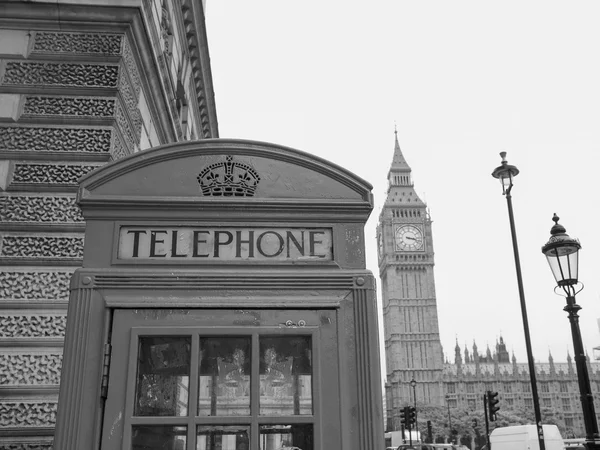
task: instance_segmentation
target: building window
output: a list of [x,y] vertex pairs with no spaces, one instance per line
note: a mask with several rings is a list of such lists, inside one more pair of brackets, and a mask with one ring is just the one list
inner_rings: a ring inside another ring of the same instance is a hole
[[522,383],[522,392],[531,392],[531,385],[528,383]]
[[448,404],[451,408],[455,408],[459,405],[457,405],[457,400],[453,399],[449,399],[451,400],[448,400]]
[[473,383],[469,383],[466,385],[467,393],[473,393],[475,392],[474,385]]
[[512,384],[510,383],[505,383],[504,386],[504,392],[507,393],[512,393]]
[[568,393],[568,383],[566,382],[560,382],[560,392],[566,393],[567,391]]
[[565,426],[570,428],[573,427],[574,423],[573,422],[573,418],[569,417],[565,417],[564,419],[565,423]]
[[514,404],[514,400],[511,398],[507,399],[506,400],[507,405],[512,407]]
[[540,391],[544,393],[548,393],[549,391],[549,384],[547,383],[541,383],[540,386]]
[[549,398],[544,398],[542,399],[543,403],[543,406],[546,407],[551,407],[552,405],[551,399]]
[[570,411],[570,399],[568,398],[563,398],[562,401],[562,407],[564,411]]
[[[313,432],[312,363],[312,337],[303,335],[213,336],[151,336],[139,336],[137,372],[133,412],[136,417],[131,430],[131,448],[186,448],[188,438],[193,435],[199,449],[227,448],[248,448],[252,429],[257,430],[259,442],[273,442],[278,447],[286,441],[303,449],[312,449]],[[197,375],[192,377],[192,353],[196,353]],[[188,420],[195,410],[196,421]],[[194,430],[188,430],[189,423],[194,425]]]
[[476,402],[474,399],[469,399],[468,401],[468,405],[469,409],[473,411],[477,409]]
[[524,404],[526,408],[533,408],[533,399],[531,398],[525,398],[524,400]]
[[456,387],[455,383],[448,383],[447,386],[447,391],[449,394],[453,394],[456,393]]

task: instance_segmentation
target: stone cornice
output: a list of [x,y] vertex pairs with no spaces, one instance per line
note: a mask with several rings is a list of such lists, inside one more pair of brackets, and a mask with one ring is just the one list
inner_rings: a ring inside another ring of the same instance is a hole
[[[36,30],[59,30],[68,32],[95,31],[122,33],[127,33],[131,39],[133,48],[140,63],[141,72],[149,92],[160,92],[165,94],[151,97],[152,107],[156,120],[157,130],[163,141],[168,143],[177,141],[174,118],[169,112],[172,108],[167,99],[162,76],[147,76],[162,72],[154,55],[148,29],[144,23],[141,0],[120,1],[117,6],[106,6],[106,2],[87,0],[76,2],[53,3],[5,2],[0,10],[0,28],[6,28]],[[189,48],[192,72],[201,119],[201,138],[218,138],[218,128],[206,34],[202,4],[191,0],[183,0],[185,34]]]
[[186,36],[190,53],[190,57],[195,88],[196,88],[199,108],[201,117],[203,138],[219,138],[218,126],[213,86],[209,52],[206,32],[205,19],[202,2],[194,0],[182,0],[182,6]]

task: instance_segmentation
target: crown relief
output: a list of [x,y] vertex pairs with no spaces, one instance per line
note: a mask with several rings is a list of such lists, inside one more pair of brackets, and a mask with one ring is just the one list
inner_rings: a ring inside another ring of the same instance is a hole
[[253,197],[260,181],[260,177],[257,171],[250,166],[241,162],[233,161],[233,156],[227,155],[225,161],[211,164],[204,168],[199,174],[197,178],[203,196],[242,197]]

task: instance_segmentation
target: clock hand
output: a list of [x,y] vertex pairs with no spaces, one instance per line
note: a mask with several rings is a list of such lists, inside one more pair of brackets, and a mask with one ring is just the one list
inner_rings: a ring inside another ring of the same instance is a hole
[[409,236],[404,236],[407,238],[405,239],[410,239],[414,241],[417,240],[413,237]]

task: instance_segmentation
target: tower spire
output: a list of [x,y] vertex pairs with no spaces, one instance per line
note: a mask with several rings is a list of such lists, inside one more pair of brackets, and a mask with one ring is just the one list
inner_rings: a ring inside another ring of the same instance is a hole
[[410,172],[411,170],[410,166],[407,164],[406,160],[403,155],[399,143],[398,138],[398,134],[396,124],[395,126],[394,133],[395,137],[394,148],[394,153],[393,157],[392,164],[390,171],[396,170],[400,170],[404,172]]
[[[400,147],[398,137],[397,127],[395,125],[394,130],[394,152],[392,162],[388,174],[388,201],[392,201],[402,202],[401,195],[405,203],[414,203],[409,206],[425,206],[425,204],[418,196],[414,190],[412,175],[412,171],[405,158]],[[392,200],[389,199],[391,194]]]

